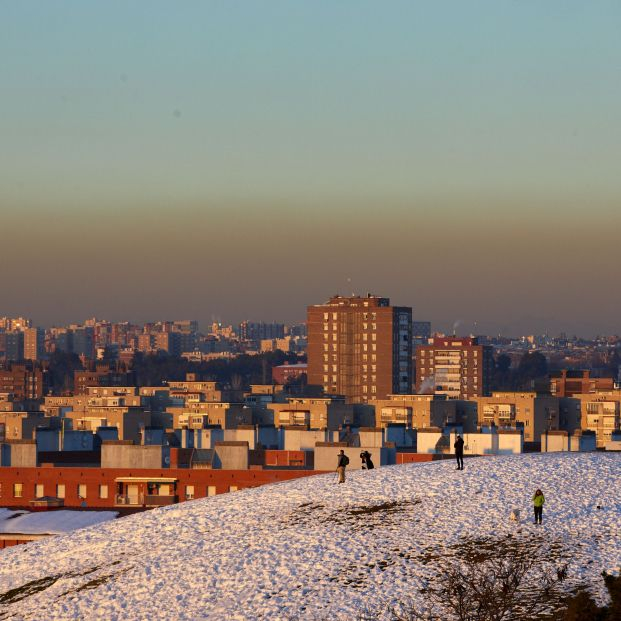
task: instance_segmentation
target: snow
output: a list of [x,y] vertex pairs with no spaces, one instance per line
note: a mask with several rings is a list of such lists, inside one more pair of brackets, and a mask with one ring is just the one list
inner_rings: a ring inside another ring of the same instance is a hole
[[[23,534],[62,534],[117,518],[118,512],[110,511],[81,511],[59,510],[31,513],[24,513],[15,517],[2,513],[7,509],[0,509],[0,533]],[[14,516],[14,512],[9,512]]]
[[[585,582],[599,599],[606,598],[601,571],[621,571],[621,454],[554,453],[468,459],[464,472],[456,471],[452,461],[392,466],[351,473],[344,485],[336,485],[334,474],[320,475],[175,505],[115,520],[72,533],[1,551],[0,617],[14,615],[19,619],[40,619],[44,609],[46,619],[342,619],[355,619],[359,610],[408,598],[421,599],[420,591],[433,574],[434,559],[455,555],[461,544],[478,540],[539,542],[568,564],[567,589]],[[539,486],[546,496],[542,526],[532,524],[532,495]],[[512,509],[520,509],[521,523],[509,520]]]

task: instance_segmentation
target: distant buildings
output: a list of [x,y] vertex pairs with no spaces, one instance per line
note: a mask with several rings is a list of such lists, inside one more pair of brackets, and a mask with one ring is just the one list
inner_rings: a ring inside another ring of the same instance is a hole
[[538,394],[534,392],[495,392],[490,396],[476,397],[479,426],[492,426],[503,428],[513,428],[522,427],[524,431],[524,442],[540,442],[541,435],[551,430],[559,430],[559,398],[552,396]]
[[305,363],[291,364],[285,363],[284,365],[280,365],[272,368],[272,381],[277,384],[284,385],[293,380],[295,380],[308,373],[308,365]]
[[[370,450],[377,466],[447,457],[451,453],[454,433],[464,433],[468,454],[499,454],[535,450],[612,450],[619,445],[621,394],[613,379],[597,376],[614,371],[621,352],[619,339],[591,341],[525,338],[489,340],[515,362],[537,347],[547,347],[563,360],[577,360],[577,351],[602,361],[598,371],[563,371],[537,383],[529,391],[492,391],[492,348],[471,337],[435,337],[430,341],[430,322],[412,322],[411,308],[391,306],[389,299],[370,295],[332,298],[327,303],[307,307],[307,326],[244,322],[237,327],[215,323],[202,335],[196,321],[159,321],[141,325],[89,319],[83,323],[44,330],[32,326],[29,320],[0,318],[0,478],[0,504],[23,507],[43,495],[69,506],[143,508],[178,502],[332,468],[340,447],[352,458],[352,468],[360,467],[359,451]],[[245,353],[234,364],[203,365],[214,358],[232,359]],[[128,371],[137,351],[144,353],[144,366]],[[414,342],[416,346],[416,393],[411,387]],[[181,379],[187,360],[202,363]],[[279,349],[289,355],[272,354],[259,360],[250,356]],[[163,373],[145,373],[144,368],[162,363]],[[308,364],[295,356],[305,348],[308,334]],[[185,358],[179,366],[161,352]],[[285,359],[291,362],[273,367],[269,376],[269,364]],[[507,362],[497,368],[496,382]],[[81,356],[59,356],[55,350]]]
[[615,381],[613,377],[592,377],[590,370],[583,370],[575,371],[563,369],[559,372],[553,373],[550,378],[550,393],[558,397],[570,397],[576,394],[593,393],[602,390],[613,390]]
[[322,387],[326,394],[344,395],[349,403],[365,403],[372,399],[385,398],[390,394],[409,393],[411,389],[412,365],[411,325],[412,310],[408,307],[392,307],[388,298],[369,295],[365,297],[354,296],[350,297],[336,296],[324,304],[309,306],[307,311],[308,349],[308,384]]
[[489,394],[491,377],[493,370],[493,350],[491,346],[479,345],[476,337],[435,337],[430,344],[418,346],[416,350],[416,389],[417,393],[444,394],[453,399],[469,399]]
[[23,358],[26,360],[36,361],[46,358],[45,343],[45,332],[42,328],[34,327],[24,329],[24,351]]
[[0,393],[10,393],[19,401],[41,399],[47,392],[49,381],[48,371],[35,363],[11,363],[0,368]]
[[572,399],[579,404],[581,425],[582,431],[593,431],[596,435],[596,440],[598,448],[603,448],[612,438],[613,434],[621,429],[621,390],[600,391],[594,394],[575,394]]

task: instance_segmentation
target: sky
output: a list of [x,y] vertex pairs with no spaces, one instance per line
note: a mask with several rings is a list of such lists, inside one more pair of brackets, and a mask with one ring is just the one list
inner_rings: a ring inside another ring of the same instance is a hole
[[464,332],[519,334],[568,332],[584,335],[621,332],[619,270],[621,262],[621,6],[618,0],[587,2],[572,0],[285,1],[116,2],[0,0],[0,315],[26,315],[42,325],[64,324],[92,317],[139,321],[170,319],[300,321],[305,319],[307,305],[324,302],[330,295],[370,292],[389,297],[394,304],[413,306],[414,319],[432,321],[434,329],[447,330],[459,319]]

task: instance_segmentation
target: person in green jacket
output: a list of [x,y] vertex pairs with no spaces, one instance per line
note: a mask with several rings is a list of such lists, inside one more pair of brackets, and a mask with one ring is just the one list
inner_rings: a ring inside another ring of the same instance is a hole
[[533,498],[535,519],[534,523],[542,524],[542,518],[543,506],[545,502],[544,496],[541,490],[537,489]]

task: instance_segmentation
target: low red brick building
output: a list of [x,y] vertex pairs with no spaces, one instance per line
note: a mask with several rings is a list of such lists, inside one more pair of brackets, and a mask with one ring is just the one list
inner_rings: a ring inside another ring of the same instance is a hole
[[308,365],[304,363],[292,364],[285,363],[285,364],[273,367],[272,370],[272,378],[274,383],[281,385],[287,384],[288,382],[308,373]]
[[77,467],[60,468],[52,467],[25,468],[15,467],[1,467],[0,472],[0,507],[28,507],[30,502],[45,496],[63,498],[65,507],[96,508],[146,508],[168,505],[184,501],[297,478],[317,474],[315,470],[226,470],[174,468],[152,469],[81,468]]

